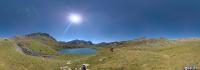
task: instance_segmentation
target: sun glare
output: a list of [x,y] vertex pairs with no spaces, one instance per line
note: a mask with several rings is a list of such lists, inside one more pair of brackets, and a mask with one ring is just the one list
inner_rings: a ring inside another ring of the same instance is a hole
[[82,22],[82,18],[81,15],[77,14],[70,14],[68,17],[69,21],[73,24],[77,24]]

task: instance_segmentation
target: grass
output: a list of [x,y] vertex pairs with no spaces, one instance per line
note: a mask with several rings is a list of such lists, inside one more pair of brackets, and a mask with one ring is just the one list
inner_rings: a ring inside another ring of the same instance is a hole
[[[184,66],[187,65],[191,65],[189,64],[195,65],[198,67],[200,67],[200,56],[198,56],[200,52],[200,45],[197,41],[196,43],[192,42],[187,42],[189,43],[182,43],[170,46],[151,47],[145,46],[147,47],[131,47],[133,46],[127,47],[118,47],[114,49],[114,52],[110,52],[109,49],[111,48],[100,48],[97,54],[79,62],[74,65],[76,67],[80,66],[82,64],[90,64],[89,69],[94,70],[183,70]],[[105,59],[102,61],[98,61],[102,59]]]
[[1,39],[0,44],[0,70],[59,70],[59,66],[63,65],[64,63],[63,61],[52,59],[44,59],[40,57],[37,57],[25,55],[20,53],[21,52],[16,51],[16,50],[15,46],[14,48],[11,41],[2,41]]
[[[44,59],[40,57],[37,57],[25,55],[20,53],[21,52],[16,51],[16,48],[11,44],[14,43],[10,40],[8,41],[0,40],[0,70],[60,70],[59,67],[64,66],[68,66],[72,68],[78,68],[83,64],[90,64],[89,69],[94,70],[183,70],[184,66],[190,64],[188,65],[193,64],[197,66],[198,67],[200,67],[200,56],[198,56],[200,52],[200,41],[184,42],[179,42],[175,44],[165,45],[153,47],[151,42],[151,48],[147,45],[140,47],[142,46],[137,46],[138,43],[133,42],[129,42],[123,45],[117,46],[114,47],[114,52],[110,52],[110,47],[97,47],[97,54],[93,55],[60,55],[53,57],[55,58],[48,59]],[[43,49],[44,53],[56,53],[56,51],[50,49],[46,49],[49,47],[37,41],[30,41],[31,45],[30,48],[36,51]],[[67,64],[66,65],[67,61],[72,61],[72,64]],[[143,44],[140,41],[139,45]],[[158,43],[157,41],[156,44]]]
[[39,52],[43,54],[51,54],[49,55],[53,54],[57,54],[57,52],[55,50],[48,46],[40,42],[33,40],[29,42],[29,44],[28,48],[29,48],[34,51]]

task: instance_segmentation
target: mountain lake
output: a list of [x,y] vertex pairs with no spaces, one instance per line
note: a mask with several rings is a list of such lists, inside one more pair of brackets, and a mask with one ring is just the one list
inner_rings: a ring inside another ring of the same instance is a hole
[[62,54],[69,54],[82,55],[87,55],[96,54],[96,49],[90,48],[73,48],[71,49],[63,49],[59,50],[59,53]]

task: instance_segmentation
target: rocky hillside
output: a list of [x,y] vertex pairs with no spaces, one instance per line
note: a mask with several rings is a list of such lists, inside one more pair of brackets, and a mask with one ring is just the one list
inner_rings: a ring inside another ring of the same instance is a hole
[[30,38],[41,42],[45,44],[54,46],[58,45],[57,40],[53,37],[50,35],[46,33],[42,33],[38,32],[39,33],[34,33],[28,34],[23,37],[28,38]]
[[33,34],[29,34],[22,36],[17,36],[14,38],[13,39],[18,47],[21,48],[22,51],[26,54],[35,56],[48,55],[53,55],[58,54],[56,49],[58,49],[59,44],[57,42],[53,37],[46,33],[31,33]]
[[58,41],[50,35],[46,33],[42,33],[38,32],[40,33],[33,33],[22,36],[17,36],[12,39],[16,42],[16,43],[19,48],[26,54],[36,56],[46,55],[50,55],[54,54],[52,55],[59,54],[56,52],[60,49],[65,48],[77,48],[88,47],[92,47],[94,45],[91,41],[77,40],[73,40],[68,42],[64,42]]

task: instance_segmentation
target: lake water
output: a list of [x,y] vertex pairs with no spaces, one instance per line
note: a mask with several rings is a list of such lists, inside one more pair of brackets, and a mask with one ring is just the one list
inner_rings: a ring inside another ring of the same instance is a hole
[[75,48],[71,49],[63,49],[59,51],[61,54],[75,54],[86,55],[95,54],[96,53],[96,49],[88,48]]

